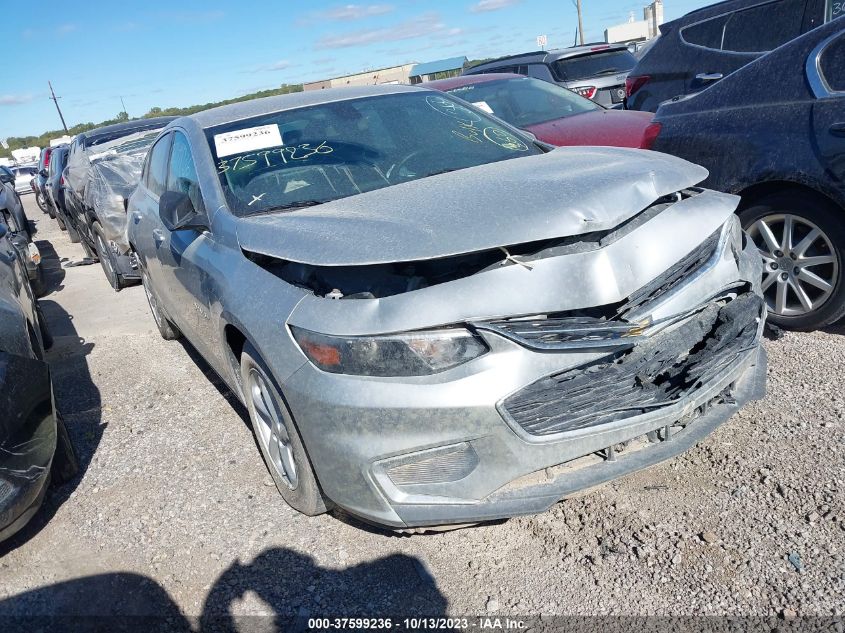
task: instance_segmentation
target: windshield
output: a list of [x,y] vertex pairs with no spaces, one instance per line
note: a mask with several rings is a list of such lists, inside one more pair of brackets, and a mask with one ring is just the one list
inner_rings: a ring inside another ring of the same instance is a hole
[[557,60],[554,65],[557,72],[564,81],[573,81],[606,75],[626,73],[632,69],[637,63],[635,56],[626,49],[622,49]]
[[275,113],[207,129],[206,136],[233,213],[243,215],[305,207],[441,173],[538,153],[540,149],[523,137],[515,135],[496,121],[463,105],[460,101],[439,93],[422,91],[327,103],[300,109]]
[[456,96],[518,127],[524,127],[603,108],[599,105],[568,90],[547,82],[529,78],[513,78],[468,85],[448,90],[449,94]]

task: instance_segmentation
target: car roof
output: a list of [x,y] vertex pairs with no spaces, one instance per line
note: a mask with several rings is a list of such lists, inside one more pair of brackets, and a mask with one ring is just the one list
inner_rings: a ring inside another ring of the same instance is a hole
[[461,76],[457,77],[426,82],[425,87],[442,91],[446,91],[457,88],[470,85],[508,79],[529,79],[523,75],[512,73],[480,73],[480,74]]
[[600,53],[610,51],[617,51],[627,50],[626,44],[610,44],[602,42],[598,42],[571,47],[527,52],[500,57],[478,65],[467,70],[471,73],[476,68],[482,68],[489,65],[498,64],[503,61],[520,59],[521,58],[536,58],[536,60],[544,62],[551,62],[571,57],[580,56],[585,56],[594,53]]
[[419,91],[421,88],[400,84],[383,84],[377,85],[336,88],[306,91],[262,98],[216,107],[184,117],[191,120],[203,129],[230,122],[262,115],[316,105],[366,97]]
[[114,124],[93,129],[79,134],[78,136],[82,141],[95,139],[102,136],[109,136],[121,132],[129,134],[134,130],[141,129],[154,129],[157,127],[163,127],[177,118],[174,116],[168,116],[164,117],[159,117],[140,119]]

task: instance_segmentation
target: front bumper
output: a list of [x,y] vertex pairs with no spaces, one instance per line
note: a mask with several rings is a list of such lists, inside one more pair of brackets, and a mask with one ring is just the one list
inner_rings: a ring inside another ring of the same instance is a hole
[[[641,412],[585,425],[569,425],[549,434],[533,432],[530,424],[518,424],[503,408],[510,397],[554,376],[608,360],[608,351],[574,349],[554,352],[531,349],[494,331],[480,331],[491,350],[487,355],[441,374],[418,378],[375,378],[327,374],[306,363],[281,385],[325,494],[340,507],[370,522],[398,528],[475,522],[543,511],[568,494],[663,461],[693,446],[747,402],[764,396],[767,359],[760,343],[765,316],[759,288],[759,260],[752,242],[745,240],[741,250],[732,246],[724,231],[715,254],[695,272],[683,271],[681,283],[639,311],[664,319],[686,314],[662,331],[669,333],[713,316],[713,309],[689,312],[706,296],[717,297],[717,289],[733,288],[735,306],[743,296],[757,311],[746,310],[747,339],[731,352],[731,361],[708,367],[706,375],[693,374],[694,382],[652,408],[645,404]],[[730,330],[721,340],[732,340]]]

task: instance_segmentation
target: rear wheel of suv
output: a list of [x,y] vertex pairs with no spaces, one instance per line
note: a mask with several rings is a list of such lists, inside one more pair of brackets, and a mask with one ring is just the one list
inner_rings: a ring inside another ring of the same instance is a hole
[[783,192],[761,198],[739,212],[742,224],[759,249],[764,265],[762,286],[769,311],[769,321],[780,327],[796,330],[812,330],[829,325],[845,316],[845,285],[842,272],[845,261],[845,226],[842,222],[843,210],[824,200],[809,194],[794,192]]
[[159,306],[157,298],[150,284],[149,278],[145,270],[141,269],[142,284],[149,304],[150,310],[162,338],[166,340],[174,340],[179,338],[181,334],[177,327],[166,317]]
[[48,207],[47,202],[42,193],[36,192],[35,199],[37,205],[42,212],[47,213],[48,211]]
[[94,222],[92,226],[92,232],[95,242],[97,254],[105,275],[110,285],[117,291],[121,290],[126,284],[122,276],[117,270],[116,257],[112,250],[109,246],[102,227],[98,222]]
[[315,516],[326,512],[331,504],[323,497],[303,444],[282,397],[262,359],[251,344],[246,343],[241,356],[241,369],[242,387],[254,433],[266,465],[282,497],[294,509],[308,516]]

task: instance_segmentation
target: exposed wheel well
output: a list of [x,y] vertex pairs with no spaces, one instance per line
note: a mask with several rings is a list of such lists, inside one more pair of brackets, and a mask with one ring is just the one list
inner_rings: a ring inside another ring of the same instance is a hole
[[798,193],[815,199],[826,204],[831,204],[841,209],[841,206],[834,200],[818,190],[806,185],[789,181],[768,181],[754,184],[736,193],[743,198],[738,209],[741,210],[756,203],[757,201],[770,195],[789,192]]

